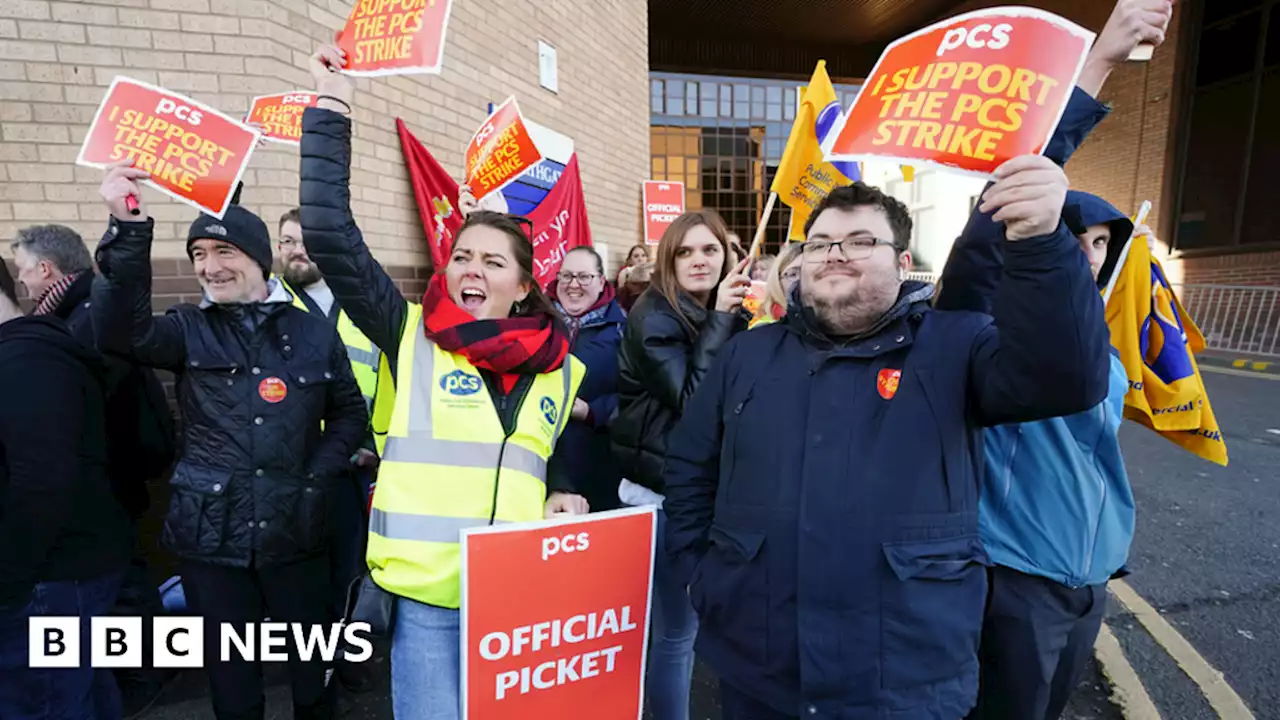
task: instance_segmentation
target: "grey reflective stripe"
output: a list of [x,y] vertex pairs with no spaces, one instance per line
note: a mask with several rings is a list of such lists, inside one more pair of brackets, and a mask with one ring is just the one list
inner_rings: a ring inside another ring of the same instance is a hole
[[[436,438],[433,434],[431,398],[434,380],[434,347],[425,337],[425,333],[415,333],[413,378],[409,388],[410,405],[407,437],[388,436],[383,455],[383,461],[425,464],[437,464],[471,468],[491,469],[499,466],[532,475],[545,483],[547,462],[535,452],[519,445],[487,442],[447,440]],[[482,393],[486,390],[482,385],[476,392]]]
[[370,367],[377,371],[379,363],[379,353],[375,351],[361,349],[347,345],[346,347],[349,360],[355,363],[359,363]]
[[[413,514],[387,511],[373,507],[370,517],[370,532],[387,539],[445,543],[459,543],[462,531],[470,528],[488,526],[489,522],[487,518],[464,518]],[[495,520],[493,524],[503,524],[503,521]]]
[[382,459],[397,462],[439,464],[470,468],[491,469],[498,466],[501,453],[501,467],[530,474],[541,480],[545,479],[546,461],[534,452],[523,447],[508,443],[504,450],[500,444],[465,441],[450,441],[437,439],[423,435],[412,434],[408,437],[388,437]]

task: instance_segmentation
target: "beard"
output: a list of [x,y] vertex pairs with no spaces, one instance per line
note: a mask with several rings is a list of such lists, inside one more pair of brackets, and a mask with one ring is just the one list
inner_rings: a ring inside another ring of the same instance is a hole
[[820,297],[808,292],[802,293],[804,303],[813,310],[820,328],[829,336],[851,336],[864,332],[873,326],[877,320],[892,308],[900,293],[901,283],[893,274],[864,274],[857,288],[852,292],[832,297]]
[[285,264],[283,271],[283,275],[290,285],[300,289],[310,286],[322,280],[323,276],[314,264],[309,263],[303,268],[297,263],[290,262]]

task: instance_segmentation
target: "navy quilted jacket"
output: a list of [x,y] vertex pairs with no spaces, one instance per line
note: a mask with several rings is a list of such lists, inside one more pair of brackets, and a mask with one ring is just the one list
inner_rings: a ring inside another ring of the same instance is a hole
[[229,566],[260,567],[293,562],[327,552],[333,489],[368,430],[368,414],[336,328],[326,320],[293,307],[287,290],[275,282],[267,302],[247,305],[179,305],[160,317],[152,317],[150,254],[153,223],[120,223],[113,221],[96,254],[102,276],[95,282],[91,310],[99,347],[144,365],[174,371],[183,430],[179,461],[170,480],[171,496],[161,542],[178,557]]

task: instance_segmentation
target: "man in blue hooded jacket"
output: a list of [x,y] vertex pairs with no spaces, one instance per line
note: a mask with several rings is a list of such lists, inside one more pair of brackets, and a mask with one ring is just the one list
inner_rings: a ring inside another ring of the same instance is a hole
[[[1117,439],[1128,381],[1123,365],[1113,351],[1106,399],[1082,413],[1032,422],[1001,425],[985,430],[985,467],[980,499],[980,536],[994,566],[989,571],[989,592],[980,650],[981,676],[978,704],[968,718],[980,720],[1048,720],[1060,717],[1083,671],[1099,631],[1106,605],[1106,582],[1123,569],[1134,532],[1134,501]],[[943,310],[988,311],[998,285],[1003,258],[998,225],[976,212],[944,268],[936,307]],[[1062,220],[1077,238],[1100,288],[1104,286],[1134,228],[1126,215],[1099,197],[1070,190],[1064,205]],[[1110,56],[1114,64],[1122,61],[1139,41],[1162,42],[1166,15],[1159,0],[1124,0],[1119,3],[1090,57]],[[1053,146],[1046,154],[1064,166],[1071,153],[1109,111],[1095,100],[1106,73],[1082,79],[1058,131],[1069,128],[1070,141]]]
[[[1121,454],[1118,433],[1128,381],[1122,362],[1113,352],[1106,400],[1085,412],[1035,422],[1000,425],[985,430],[985,466],[979,506],[980,536],[994,566],[989,570],[989,593],[980,651],[981,677],[978,705],[969,718],[1034,720],[1059,718],[1078,681],[1099,631],[1106,605],[1106,582],[1124,566],[1134,531],[1134,501]],[[1119,211],[1097,196],[1070,190],[1063,211],[1064,222],[1079,239],[1096,279],[1115,264],[1115,254],[1131,236],[1134,225]],[[941,285],[951,288],[964,281],[961,262],[949,262]],[[945,290],[937,302],[951,310]]]

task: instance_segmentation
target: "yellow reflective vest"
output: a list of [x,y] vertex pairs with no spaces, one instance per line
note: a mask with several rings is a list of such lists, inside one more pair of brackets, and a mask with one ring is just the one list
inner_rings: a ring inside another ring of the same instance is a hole
[[460,603],[460,531],[490,524],[534,521],[544,519],[547,465],[568,418],[587,368],[570,354],[559,369],[535,377],[517,412],[514,431],[508,436],[481,375],[465,357],[439,349],[422,331],[422,306],[410,302],[397,360],[398,388],[372,505],[366,559],[375,583],[392,593],[437,607],[458,608]]
[[[344,310],[340,309],[337,324],[338,333],[345,346],[355,378],[365,400],[371,419],[371,426],[378,454],[381,455],[384,449],[387,429],[394,404],[394,382],[387,357],[356,327]],[[285,282],[293,298],[292,305],[306,312],[310,311],[299,293]]]

